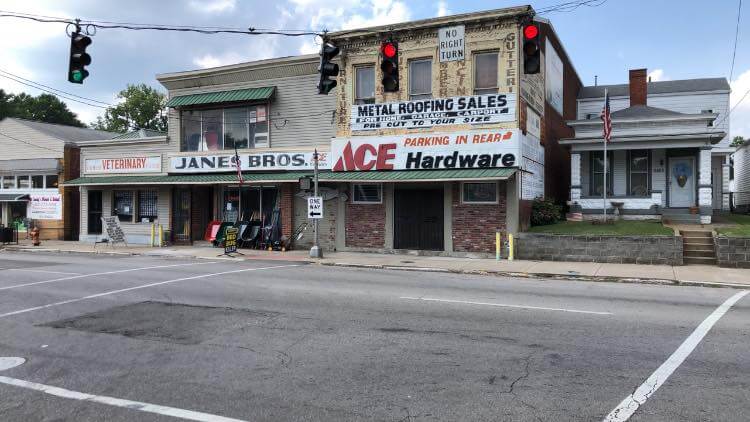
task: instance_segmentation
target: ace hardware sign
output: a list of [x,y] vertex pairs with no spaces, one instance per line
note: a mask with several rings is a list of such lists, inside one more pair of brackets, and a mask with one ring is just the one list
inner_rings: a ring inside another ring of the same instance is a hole
[[434,169],[455,169],[516,167],[520,166],[520,145],[518,129],[500,129],[496,130],[470,131],[441,134],[418,134],[364,137],[333,138],[330,161],[333,171],[411,170]]

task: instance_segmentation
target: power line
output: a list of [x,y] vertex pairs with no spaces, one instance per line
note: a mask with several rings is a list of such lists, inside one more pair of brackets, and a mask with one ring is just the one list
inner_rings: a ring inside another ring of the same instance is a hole
[[582,6],[592,7],[597,7],[602,5],[609,0],[577,0],[575,1],[570,1],[542,8],[537,11],[537,14],[547,14],[557,12],[571,12],[577,9]]
[[83,104],[88,106],[101,108],[106,109],[109,107],[96,104],[92,104],[75,98],[69,97],[46,88],[42,88],[23,81],[19,79],[0,73],[0,77],[12,80],[23,85],[43,91],[54,96],[72,101]]
[[0,75],[5,74],[9,75],[12,77],[20,79],[27,82],[47,88],[61,93],[67,95],[79,98],[85,100],[102,104],[109,106],[113,106],[113,104],[101,101],[91,98],[85,97],[71,93],[55,88],[30,80],[14,74],[10,72],[0,69]]
[[730,75],[729,80],[731,81],[733,76],[733,72],[735,63],[736,49],[737,51],[738,35],[740,26],[741,12],[742,4],[742,0],[739,0],[738,5],[737,19],[733,51],[730,71]]
[[14,18],[30,20],[42,23],[63,23],[69,25],[80,25],[84,27],[92,27],[96,29],[122,29],[139,31],[144,30],[187,32],[199,33],[208,35],[221,34],[266,35],[275,35],[295,37],[314,35],[320,35],[321,33],[308,30],[263,29],[250,27],[246,28],[215,28],[207,27],[203,28],[190,26],[168,25],[130,24],[111,24],[99,23],[95,21],[84,21],[55,17],[46,17],[14,12],[0,12],[0,18]]

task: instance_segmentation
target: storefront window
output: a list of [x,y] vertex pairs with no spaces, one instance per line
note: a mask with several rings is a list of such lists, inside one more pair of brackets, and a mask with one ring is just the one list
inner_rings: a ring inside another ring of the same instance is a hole
[[223,212],[223,221],[228,222],[233,222],[238,221],[239,214],[239,201],[240,197],[238,188],[229,188],[224,191]]
[[498,201],[498,186],[496,182],[488,182],[484,183],[463,183],[462,188],[462,202],[467,203],[473,203],[496,204]]
[[158,217],[158,195],[156,191],[152,190],[138,191],[138,221],[143,222],[154,222]]
[[9,207],[10,221],[13,227],[14,226],[20,231],[27,231],[27,203],[19,201],[17,202],[9,202]]
[[642,196],[644,197],[649,195],[649,157],[648,150],[635,150],[629,152],[629,196]]
[[352,201],[354,203],[382,203],[382,185],[378,184],[353,184],[352,187],[353,194]]
[[2,185],[3,189],[14,189],[15,187],[15,177],[13,176],[3,176]]
[[133,191],[114,191],[113,196],[113,205],[112,214],[117,216],[121,222],[133,222]]
[[375,101],[375,75],[374,66],[363,66],[359,67],[356,67],[355,86],[355,104],[373,104]]
[[210,110],[181,111],[182,132],[181,151],[207,151],[230,150],[236,148],[251,148],[268,146],[269,139],[268,116],[266,104],[253,106]]
[[422,59],[409,62],[409,92],[410,100],[428,99],[432,97],[432,91],[431,87],[432,77],[431,71],[432,61],[431,59]]
[[58,175],[47,175],[46,178],[46,188],[49,189],[54,189],[58,188]]
[[29,189],[30,187],[30,183],[29,176],[17,176],[17,188],[20,189]]
[[34,189],[43,189],[44,187],[44,176],[40,175],[33,175],[35,176],[31,176],[31,187]]
[[488,53],[481,53],[474,56],[474,92],[476,95],[498,93],[498,52],[490,52]]

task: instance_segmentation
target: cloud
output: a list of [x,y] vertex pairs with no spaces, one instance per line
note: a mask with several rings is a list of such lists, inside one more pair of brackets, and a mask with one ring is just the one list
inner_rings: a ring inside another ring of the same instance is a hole
[[750,69],[739,75],[731,84],[730,107],[736,107],[730,117],[730,137],[738,136],[742,136],[746,139],[750,139],[750,94],[748,94],[740,104],[739,102],[750,89]]
[[191,0],[189,4],[191,8],[197,11],[211,13],[223,13],[229,11],[234,11],[236,4],[236,0]]
[[664,70],[658,68],[648,73],[648,78],[652,81],[654,82],[661,81],[669,80],[672,79],[665,75]]
[[452,13],[447,7],[447,5],[446,1],[439,1],[437,4],[437,16],[440,17],[446,16],[451,14]]
[[231,52],[219,55],[207,54],[194,58],[192,61],[194,65],[200,68],[209,68],[238,63],[245,61],[239,54]]
[[314,54],[319,53],[320,49],[320,42],[317,37],[310,37],[309,39],[303,42],[299,49],[299,54]]

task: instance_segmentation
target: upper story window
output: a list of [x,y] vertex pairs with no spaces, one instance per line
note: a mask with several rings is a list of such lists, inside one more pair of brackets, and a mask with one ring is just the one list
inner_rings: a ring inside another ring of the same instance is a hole
[[230,150],[236,148],[246,148],[267,147],[269,143],[269,132],[266,104],[252,106],[202,110],[185,110],[181,112],[182,133],[181,146],[181,151],[207,151]]
[[432,97],[432,90],[431,86],[432,78],[432,59],[420,59],[418,60],[413,60],[409,62],[409,94],[410,100],[428,99]]
[[374,66],[360,66],[355,68],[355,104],[373,104],[375,101],[375,71]]
[[[709,109],[705,109],[707,110],[701,110],[701,113],[704,114],[709,114],[713,113],[713,110]],[[709,121],[707,124],[708,127],[710,127],[714,126],[714,121]]]
[[477,95],[498,93],[498,52],[487,52],[485,53],[479,53],[474,55],[474,93]]
[[601,113],[587,113],[585,116],[586,119],[589,120],[599,118],[600,114]]

